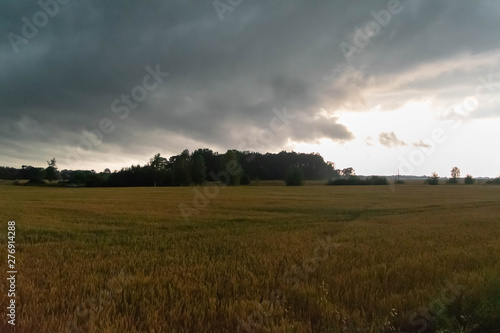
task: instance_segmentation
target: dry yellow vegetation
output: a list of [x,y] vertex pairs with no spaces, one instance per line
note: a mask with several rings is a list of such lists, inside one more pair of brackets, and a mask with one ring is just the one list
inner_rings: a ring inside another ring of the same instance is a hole
[[[203,209],[186,220],[180,215],[179,204],[193,204],[194,188],[71,188],[19,187],[2,185],[0,189],[0,241],[2,306],[0,332],[9,332],[6,315],[7,221],[16,220],[17,270],[17,332],[327,332],[416,332],[426,326],[429,331],[436,329],[436,322],[474,332],[473,320],[491,320],[482,327],[485,332],[498,323],[497,309],[498,299],[483,301],[485,296],[499,291],[496,283],[500,270],[500,187],[476,186],[381,186],[346,187],[306,186],[302,187],[260,186],[225,188]],[[461,314],[468,323],[459,323],[460,319],[446,318],[439,306],[451,312],[470,311],[475,315]],[[482,309],[469,309],[468,304]]]

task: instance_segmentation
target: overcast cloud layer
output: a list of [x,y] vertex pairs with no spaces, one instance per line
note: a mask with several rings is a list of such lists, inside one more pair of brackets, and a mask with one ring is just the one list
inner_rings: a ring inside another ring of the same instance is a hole
[[[401,1],[399,5],[390,1],[240,1],[201,2],[189,1],[73,1],[50,8],[54,17],[35,15],[43,9],[37,2],[3,1],[0,7],[0,164],[19,167],[22,163],[43,166],[52,155],[58,159],[60,168],[117,168],[133,163],[145,163],[156,151],[166,155],[175,154],[186,148],[207,147],[222,151],[232,148],[266,151],[323,145],[322,153],[338,151],[331,159],[340,164],[350,163],[337,148],[363,141],[364,149],[381,149],[390,153],[394,161],[418,147],[427,147],[425,141],[433,127],[460,122],[461,126],[486,119],[498,121],[500,83],[500,4],[497,0],[461,1]],[[352,113],[369,114],[397,111],[404,119],[405,105],[424,102],[427,108],[421,111],[434,123],[411,137],[405,137],[406,127],[381,128],[371,141],[361,128],[380,126],[368,116],[351,125],[341,120]],[[390,18],[382,17],[375,36],[360,39],[355,29],[365,29],[380,11],[394,8]],[[486,142],[470,137],[476,147],[485,145],[498,151],[497,135]],[[354,167],[369,173],[390,172],[381,166],[372,169],[360,160]],[[481,98],[469,108],[458,110],[454,107],[479,93]],[[36,33],[25,27],[27,21],[34,22],[33,14],[40,25]],[[346,44],[357,48],[346,58]],[[140,100],[125,99],[134,91]],[[494,176],[493,171],[476,169],[486,175]],[[434,168],[449,168],[441,163]],[[92,132],[104,135],[95,138]]]

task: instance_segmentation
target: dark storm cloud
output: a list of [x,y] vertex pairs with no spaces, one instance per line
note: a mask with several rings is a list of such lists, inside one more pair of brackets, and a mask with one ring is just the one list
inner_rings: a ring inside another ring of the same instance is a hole
[[[37,142],[40,157],[53,152],[54,146],[78,146],[84,130],[98,129],[100,120],[107,118],[113,121],[114,131],[103,137],[103,145],[93,148],[102,152],[111,147],[120,147],[126,152],[129,147],[149,153],[148,146],[172,149],[183,146],[183,141],[214,147],[235,148],[250,135],[268,127],[275,108],[288,110],[297,117],[260,150],[278,150],[289,140],[309,142],[324,138],[340,141],[351,140],[353,136],[345,126],[337,123],[335,114],[338,109],[349,107],[364,110],[364,91],[380,76],[395,76],[422,63],[446,58],[463,51],[480,52],[496,49],[499,36],[491,32],[498,28],[498,16],[490,14],[499,7],[492,1],[465,2],[437,1],[429,2],[401,1],[402,11],[353,58],[352,67],[342,67],[347,63],[339,43],[350,41],[357,26],[362,27],[374,17],[369,12],[387,9],[388,1],[324,1],[313,3],[298,0],[276,1],[244,1],[221,20],[211,2],[177,1],[164,2],[144,1],[72,1],[60,6],[57,11],[27,44],[18,44],[18,53],[14,52],[7,34],[12,33],[22,36],[23,18],[30,20],[42,9],[37,2],[4,2],[0,9],[0,139],[3,145],[11,142],[31,144]],[[171,74],[123,119],[112,111],[112,102],[143,84],[147,66],[157,67]],[[332,116],[327,118],[320,114],[325,110]],[[7,159],[8,151],[3,149],[2,154]]]

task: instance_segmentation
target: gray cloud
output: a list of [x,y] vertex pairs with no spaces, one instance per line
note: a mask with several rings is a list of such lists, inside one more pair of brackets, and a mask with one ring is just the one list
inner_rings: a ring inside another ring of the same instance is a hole
[[[450,84],[450,92],[457,83],[456,77],[475,77],[478,71],[491,72],[496,64],[465,72],[455,69],[435,77],[419,76],[413,70],[423,64],[453,59],[464,52],[478,54],[498,49],[499,37],[491,31],[497,31],[500,25],[498,3],[491,1],[463,2],[435,1],[431,3],[403,1],[404,10],[366,46],[348,68],[339,44],[349,40],[357,25],[361,26],[372,19],[370,12],[385,9],[388,1],[335,1],[312,3],[297,0],[277,1],[244,1],[221,22],[210,1],[202,4],[193,1],[161,2],[114,2],[93,0],[84,2],[73,1],[59,8],[59,12],[26,44],[19,45],[19,54],[14,53],[7,35],[10,31],[20,35],[24,17],[30,19],[40,8],[36,2],[10,2],[2,4],[0,10],[0,148],[1,164],[44,161],[52,155],[64,157],[56,148],[75,148],[82,139],[82,131],[95,129],[103,118],[110,118],[116,127],[86,159],[91,160],[108,156],[136,157],[149,155],[154,149],[174,154],[184,147],[206,146],[223,149],[233,148],[268,125],[273,116],[272,110],[285,108],[297,116],[283,131],[275,134],[272,141],[255,148],[265,151],[280,150],[288,141],[315,142],[324,137],[341,143],[355,138],[349,129],[337,122],[337,113],[345,109],[364,111],[375,105],[390,107],[421,95],[423,91]],[[112,102],[141,83],[146,73],[145,67],[158,65],[171,75],[122,121],[111,110]],[[417,80],[399,80],[408,72]],[[444,104],[458,98],[451,92]],[[324,118],[321,110],[326,110],[332,117]],[[492,115],[491,110],[478,113]],[[29,150],[36,142],[37,150]],[[392,137],[383,138],[391,143]]]
[[416,142],[413,143],[414,148],[415,147],[427,148],[431,148],[432,146],[431,144],[427,143],[422,140],[421,140],[417,142]]
[[405,142],[397,138],[396,134],[393,132],[384,132],[379,134],[379,142],[384,146],[388,148],[393,148],[407,145]]

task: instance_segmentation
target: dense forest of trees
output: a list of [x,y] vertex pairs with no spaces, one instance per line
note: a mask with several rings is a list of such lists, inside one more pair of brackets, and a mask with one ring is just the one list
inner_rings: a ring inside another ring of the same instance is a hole
[[321,155],[291,152],[269,153],[263,154],[244,151],[228,150],[225,154],[220,154],[209,149],[199,149],[191,153],[187,150],[167,159],[158,154],[151,158],[149,162],[143,166],[135,165],[113,172],[108,169],[101,173],[85,170],[58,170],[55,158],[47,162],[48,166],[44,168],[24,166],[20,169],[5,167],[0,167],[0,179],[18,180],[25,179],[34,184],[42,183],[42,179],[57,181],[61,184],[93,187],[100,186],[177,186],[200,185],[206,182],[215,181],[224,182],[229,185],[243,185],[248,184],[253,180],[285,180],[290,169],[299,169],[303,180],[327,180],[342,174],[351,172],[352,168],[342,170],[335,170],[333,162],[326,162]]
[[[207,182],[221,182],[231,186],[240,185],[249,185],[252,181],[265,180],[283,180],[288,186],[298,186],[303,184],[305,180],[324,180],[329,185],[388,185],[387,177],[357,177],[352,166],[341,170],[335,168],[334,163],[325,161],[322,156],[316,153],[308,154],[282,151],[278,153],[268,153],[264,154],[245,151],[229,150],[222,155],[207,148],[195,150],[192,154],[187,150],[169,158],[156,154],[144,165],[134,165],[112,172],[108,169],[98,173],[93,170],[59,170],[55,157],[47,162],[47,168],[24,165],[19,169],[11,167],[0,167],[0,179],[17,181],[22,180],[28,180],[28,185],[43,185],[49,181],[51,185],[72,186],[103,187],[161,186],[178,186],[201,185]],[[451,170],[451,178],[447,179],[446,184],[458,184],[460,170],[457,166]],[[434,172],[431,177],[425,180],[425,184],[439,185],[439,176]],[[464,180],[464,185],[474,184],[475,180],[469,173]],[[486,182],[486,184],[500,185],[500,177]],[[397,183],[405,183],[399,179]]]

